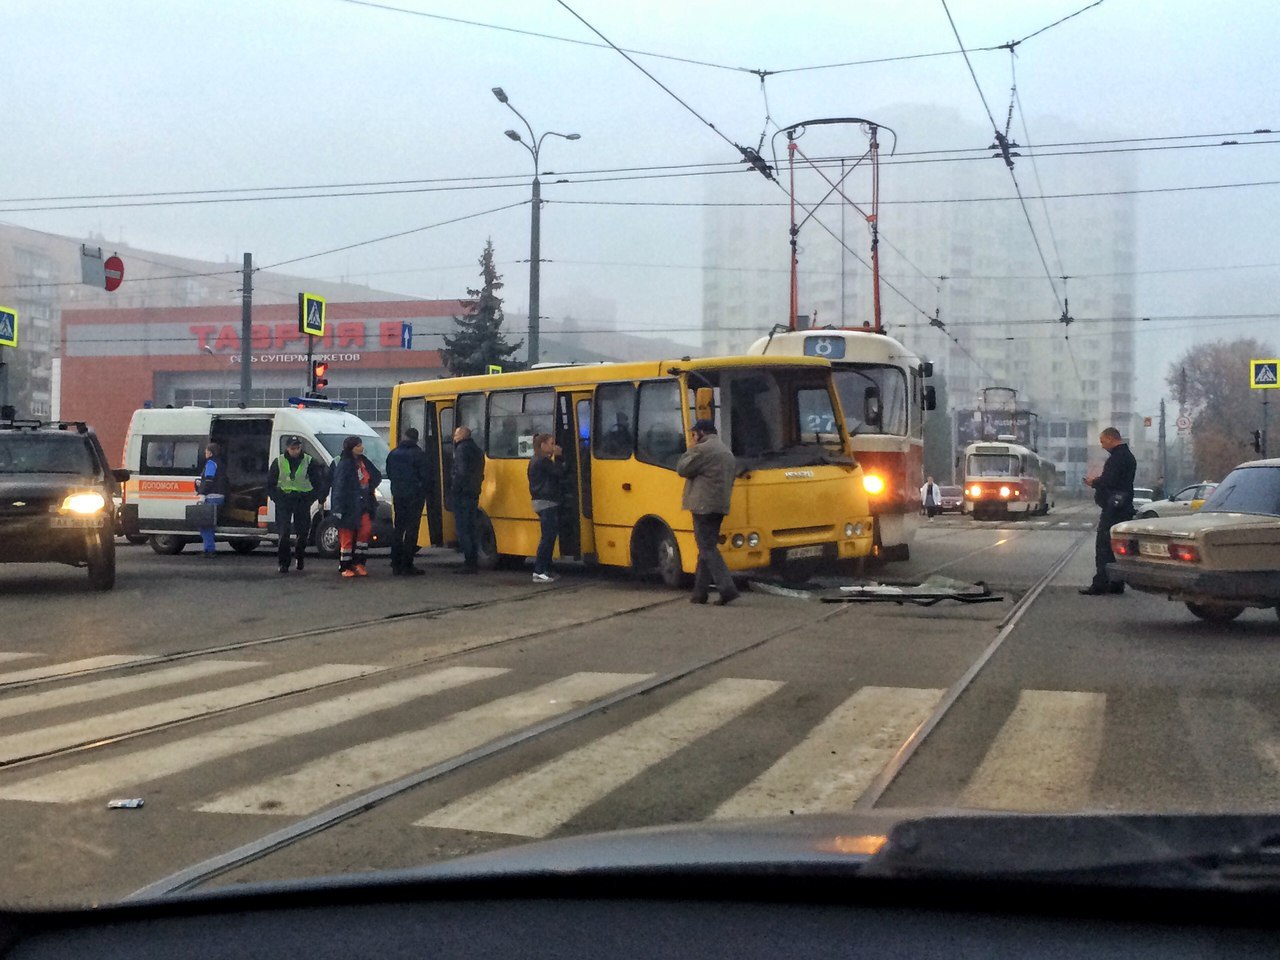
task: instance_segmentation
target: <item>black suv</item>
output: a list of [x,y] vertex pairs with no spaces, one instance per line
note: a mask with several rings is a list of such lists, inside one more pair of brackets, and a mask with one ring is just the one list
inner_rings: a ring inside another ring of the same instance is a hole
[[41,423],[37,420],[0,420],[0,562],[55,562],[87,567],[91,585],[98,590],[112,589],[115,579],[115,503],[119,483],[128,479],[128,470],[111,470],[95,433],[82,422]]

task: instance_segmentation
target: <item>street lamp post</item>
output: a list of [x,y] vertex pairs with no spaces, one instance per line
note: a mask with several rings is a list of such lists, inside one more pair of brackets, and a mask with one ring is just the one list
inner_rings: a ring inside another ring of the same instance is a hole
[[511,103],[501,87],[494,87],[492,91],[496,99],[510,109],[522,120],[529,134],[530,142],[525,142],[518,131],[509,129],[504,132],[507,137],[525,147],[533,157],[534,169],[532,191],[529,290],[528,362],[531,366],[539,361],[540,304],[540,203],[539,157],[542,141],[548,136],[554,136],[569,140],[580,140],[580,133],[563,134],[548,130],[537,137],[528,121]]

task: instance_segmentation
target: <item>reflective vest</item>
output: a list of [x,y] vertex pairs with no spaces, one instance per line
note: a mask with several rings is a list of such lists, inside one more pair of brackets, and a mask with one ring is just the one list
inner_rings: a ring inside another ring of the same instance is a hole
[[282,493],[311,493],[313,488],[309,476],[309,468],[312,462],[312,458],[304,453],[295,471],[286,454],[281,454],[278,458],[278,487]]

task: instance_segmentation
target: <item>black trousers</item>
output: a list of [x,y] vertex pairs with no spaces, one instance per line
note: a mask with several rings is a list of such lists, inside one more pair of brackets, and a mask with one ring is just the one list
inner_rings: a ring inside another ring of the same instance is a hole
[[1095,542],[1095,574],[1091,584],[1094,589],[1108,589],[1113,586],[1107,575],[1107,565],[1115,562],[1115,557],[1111,547],[1110,530],[1114,525],[1129,517],[1117,515],[1114,511],[1103,509],[1097,526]]
[[292,536],[297,540],[292,553],[298,558],[304,558],[306,542],[309,537],[311,524],[311,499],[307,497],[285,496],[276,502],[276,523],[279,537],[277,554],[280,564],[287,564],[290,556],[290,540]]
[[692,517],[694,536],[699,549],[693,591],[694,597],[707,598],[710,585],[713,581],[721,597],[733,597],[738,591],[718,547],[720,529],[725,515],[718,513],[704,514],[694,513]]
[[415,553],[418,545],[419,530],[425,504],[425,498],[397,496],[393,495],[393,513],[394,535],[391,546],[391,565],[393,570],[409,569],[413,566]]

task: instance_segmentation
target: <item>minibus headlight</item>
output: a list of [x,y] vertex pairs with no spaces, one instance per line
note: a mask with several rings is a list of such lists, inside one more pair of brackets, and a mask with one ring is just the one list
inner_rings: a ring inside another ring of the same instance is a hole
[[847,522],[844,527],[844,536],[847,538],[852,538],[855,534],[855,525],[851,522]]
[[759,534],[755,532],[752,532],[747,535],[746,542],[749,547],[754,548],[758,546],[760,542]]
[[738,534],[734,534],[731,541],[734,548],[742,548],[745,542],[745,537],[740,533]]
[[105,507],[106,502],[102,495],[94,492],[87,492],[67,496],[61,506],[61,511],[82,515],[90,515],[100,512]]

